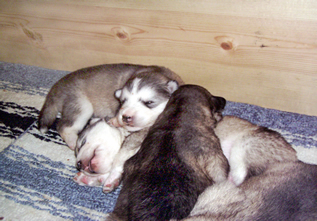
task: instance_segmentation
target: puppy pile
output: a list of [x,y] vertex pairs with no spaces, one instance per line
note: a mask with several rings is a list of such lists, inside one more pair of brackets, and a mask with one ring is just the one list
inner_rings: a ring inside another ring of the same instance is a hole
[[[125,64],[108,64],[81,69],[67,75],[58,81],[51,89],[47,96],[39,117],[39,130],[44,133],[55,121],[60,112],[61,116],[57,124],[57,130],[70,149],[76,149],[77,167],[80,171],[74,178],[75,182],[83,185],[96,186],[103,185],[103,192],[109,192],[119,185],[122,175],[124,162],[136,153],[147,133],[148,128],[153,124],[157,117],[163,110],[170,96],[183,82],[181,78],[169,69],[157,66],[148,66]],[[91,117],[96,118],[107,119],[111,125],[120,126],[121,130],[110,126],[104,121],[92,123],[84,129]],[[111,138],[113,133],[117,134],[118,140]],[[126,137],[122,145],[122,137]]]
[[206,89],[196,85],[186,85],[178,75],[165,67],[124,64],[112,64],[86,68],[71,73],[60,80],[50,90],[39,116],[39,128],[41,132],[46,132],[60,114],[57,126],[58,132],[71,149],[75,149],[77,173],[73,180],[81,185],[103,186],[103,192],[110,192],[119,185],[122,179],[123,186],[113,212],[107,216],[107,220],[317,220],[317,166],[305,164],[299,161],[294,150],[279,133],[233,116],[221,116],[226,102],[224,98],[211,95]]

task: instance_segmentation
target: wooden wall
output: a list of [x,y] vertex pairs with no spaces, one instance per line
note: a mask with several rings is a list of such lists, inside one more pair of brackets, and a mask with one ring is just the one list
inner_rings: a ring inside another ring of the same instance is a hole
[[0,1],[0,61],[12,62],[70,71],[87,66],[105,63],[116,63],[123,62],[164,65],[170,68],[180,75],[188,83],[199,84],[206,87],[212,94],[224,96],[228,100],[259,105],[265,107],[317,116],[317,1],[287,0],[247,0],[243,1],[227,0],[110,0],[16,0],[14,1]]

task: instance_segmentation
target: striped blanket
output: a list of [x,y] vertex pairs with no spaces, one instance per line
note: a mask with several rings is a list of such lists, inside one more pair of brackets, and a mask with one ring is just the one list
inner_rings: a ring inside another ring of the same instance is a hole
[[[91,187],[79,186],[71,180],[76,173],[74,152],[67,148],[54,128],[50,129],[48,133],[43,135],[37,129],[37,116],[50,87],[60,78],[69,72],[46,69],[30,66],[0,62],[0,176],[0,220],[103,220],[105,214],[113,210],[121,187],[109,194],[103,194],[100,187]],[[262,108],[257,106],[232,102],[228,102],[224,114],[238,116],[257,124],[265,126],[278,131],[290,142],[297,151],[299,159],[305,162],[317,164],[317,117],[303,115]]]

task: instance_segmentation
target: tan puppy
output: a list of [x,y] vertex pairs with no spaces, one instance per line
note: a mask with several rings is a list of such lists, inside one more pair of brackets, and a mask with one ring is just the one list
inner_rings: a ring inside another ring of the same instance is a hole
[[251,177],[245,181],[238,187],[233,184],[229,181],[209,187],[199,196],[198,200],[189,217],[182,220],[191,221],[204,221],[219,220],[234,221],[239,220],[243,221],[256,220],[314,221],[317,220],[317,165],[311,165],[300,162],[280,162],[268,165],[265,171],[260,175]]
[[305,164],[297,160],[295,151],[278,132],[262,127],[253,124],[245,120],[231,116],[225,116],[218,124],[214,131],[220,139],[224,153],[229,161],[230,166],[229,181],[209,187],[200,195],[198,200],[189,217],[183,220],[207,221],[208,220],[317,220],[317,166]]
[[[143,79],[156,79],[150,81],[153,85],[157,84],[168,87],[174,87],[175,83],[184,84],[180,77],[170,70],[166,68],[157,66],[147,66],[127,64],[108,64],[98,66],[90,67],[78,70],[67,75],[58,81],[51,89],[47,96],[39,116],[39,128],[41,132],[46,132],[54,122],[58,114],[61,113],[61,118],[58,123],[57,129],[62,138],[71,149],[74,149],[75,147],[79,131],[80,133],[91,117],[105,118],[106,117],[110,118],[115,116],[120,104],[120,103],[114,96],[115,91],[123,87],[130,78],[129,84],[134,84]],[[130,119],[138,119],[129,125],[131,126],[127,129],[131,131],[137,131],[153,123],[160,112],[163,108],[155,103],[149,109],[146,105],[153,100],[146,101],[142,100],[137,100],[144,103],[136,106],[140,109],[138,109],[129,115]],[[148,121],[141,120],[137,115],[143,115]],[[136,105],[134,102],[130,104]],[[132,125],[138,125],[135,127]]]
[[251,176],[258,175],[264,171],[270,164],[277,162],[293,162],[297,161],[296,152],[286,140],[277,132],[264,127],[258,126],[238,117],[230,116],[224,116],[215,129],[216,134],[220,140],[222,149],[229,162],[230,167],[229,180],[233,182],[235,185],[239,185],[247,178]]

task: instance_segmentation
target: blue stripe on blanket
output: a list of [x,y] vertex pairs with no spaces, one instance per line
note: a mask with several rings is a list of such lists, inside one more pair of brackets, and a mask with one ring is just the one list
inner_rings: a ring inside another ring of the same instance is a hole
[[[72,177],[77,171],[72,167],[59,162],[55,162],[44,156],[31,153],[20,147],[12,145],[0,153],[1,164],[0,162],[0,175],[1,191],[5,193],[5,197],[15,201],[17,203],[28,205],[40,210],[45,210],[52,214],[66,219],[83,220],[93,220],[92,215],[98,220],[106,213],[112,211],[119,193],[119,189],[107,195],[102,193],[101,188],[80,186],[72,181]],[[91,210],[87,211],[86,208],[99,212],[100,214],[91,214]]]
[[294,134],[299,134],[307,136],[317,136],[317,117],[304,115],[295,113],[285,112],[277,110],[264,108],[258,106],[241,103],[232,102],[228,102],[225,108],[224,115],[232,115],[237,116],[250,121],[253,123],[274,129],[279,130],[283,130],[286,132]]

